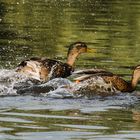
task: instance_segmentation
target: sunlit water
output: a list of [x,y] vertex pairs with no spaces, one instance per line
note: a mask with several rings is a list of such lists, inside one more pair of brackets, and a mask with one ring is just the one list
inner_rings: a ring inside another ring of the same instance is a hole
[[96,96],[92,97],[84,96],[76,97],[71,91],[64,88],[64,85],[72,85],[70,79],[60,79],[56,81],[47,82],[47,86],[52,84],[56,86],[56,90],[52,91],[40,91],[30,89],[30,87],[34,86],[34,82],[25,77],[14,72],[14,69],[21,60],[34,56],[46,56],[49,58],[60,60],[64,62],[66,59],[68,45],[76,41],[85,41],[89,48],[96,48],[96,53],[87,53],[80,56],[76,63],[76,69],[91,68],[95,67],[104,68],[115,73],[124,75],[126,80],[130,80],[130,76],[132,72],[130,68],[139,64],[140,64],[140,0],[110,0],[108,1],[102,0],[42,0],[38,1],[24,0],[1,0],[0,3],[0,139],[4,140],[59,140],[88,140],[140,140],[140,104],[139,99],[140,91],[139,86],[133,94],[129,93],[113,96],[104,97]]

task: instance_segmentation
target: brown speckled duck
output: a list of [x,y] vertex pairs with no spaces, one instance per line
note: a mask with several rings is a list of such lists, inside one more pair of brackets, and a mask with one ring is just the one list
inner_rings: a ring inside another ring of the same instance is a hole
[[133,72],[132,77],[130,82],[128,82],[123,79],[117,75],[110,72],[105,71],[103,70],[99,71],[95,69],[81,71],[79,72],[75,72],[78,74],[84,74],[84,75],[77,78],[75,78],[76,83],[80,85],[78,89],[75,90],[75,93],[90,92],[97,92],[97,94],[104,95],[105,95],[105,92],[109,93],[121,92],[133,92],[135,89],[138,82],[140,78],[140,65],[138,66],[136,66]]
[[64,78],[70,75],[74,70],[74,63],[77,57],[82,53],[87,52],[88,49],[85,43],[81,42],[77,42],[72,44],[69,46],[68,54],[67,55],[67,59],[66,63],[61,62],[59,61],[46,58],[38,58],[36,57],[28,59],[23,61],[17,66],[16,71],[17,72],[21,73],[27,76],[28,77],[41,81],[47,81],[54,78],[60,77]]

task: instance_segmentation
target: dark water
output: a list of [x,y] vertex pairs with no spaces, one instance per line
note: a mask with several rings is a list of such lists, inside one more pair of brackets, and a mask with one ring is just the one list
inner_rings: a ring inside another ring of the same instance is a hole
[[[90,48],[96,48],[98,52],[94,53],[83,54],[76,62],[77,69],[98,67],[107,69],[115,73],[127,75],[124,79],[129,79],[132,71],[130,67],[140,64],[140,0],[93,0],[42,0],[0,0],[0,76],[11,76],[7,70],[15,68],[20,61],[31,56],[45,56],[63,61],[65,61],[68,48],[66,46],[75,41],[85,41]],[[133,95],[130,94],[112,97],[87,99],[73,99],[49,98],[40,96],[36,97],[27,95],[25,96],[15,96],[0,97],[0,139],[11,140],[45,140],[43,139],[50,140],[91,140],[95,139],[102,140],[140,140],[140,108],[139,97],[135,96],[135,93],[140,94],[140,90],[139,87]],[[12,89],[12,85],[6,89],[2,87],[8,84],[4,81],[1,81],[0,92],[14,95],[14,91],[8,89]]]

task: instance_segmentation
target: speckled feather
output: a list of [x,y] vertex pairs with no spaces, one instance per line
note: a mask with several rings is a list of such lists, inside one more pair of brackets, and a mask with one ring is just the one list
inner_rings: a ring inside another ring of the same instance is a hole
[[17,66],[16,71],[17,72],[21,73],[25,75],[30,78],[36,79],[40,81],[44,81],[44,82],[54,78],[60,77],[64,78],[67,77],[72,74],[72,73],[74,69],[74,64],[77,57],[82,53],[87,52],[87,47],[85,43],[83,42],[75,42],[69,46],[68,54],[67,55],[67,59],[66,63],[61,62],[59,61],[46,58],[42,58],[34,57],[23,61]]
[[[101,91],[102,84],[104,87],[104,83],[105,85],[107,84],[112,88],[110,89],[114,89],[114,87],[117,91],[124,92],[133,92],[135,89],[139,79],[140,79],[140,66],[138,66],[134,69],[131,80],[132,81],[128,82],[126,81],[119,76],[110,72],[98,71],[97,69],[97,73],[93,68],[93,72],[92,70],[84,70],[82,73],[82,71],[77,74],[84,74],[84,75],[81,76],[76,78],[75,77],[76,83],[85,84],[86,84],[86,86],[81,88],[82,90],[84,89],[86,91],[96,91],[100,90]],[[98,83],[96,79],[98,79],[95,77],[99,77],[103,79],[103,83]],[[88,74],[85,75],[85,73],[86,73]]]

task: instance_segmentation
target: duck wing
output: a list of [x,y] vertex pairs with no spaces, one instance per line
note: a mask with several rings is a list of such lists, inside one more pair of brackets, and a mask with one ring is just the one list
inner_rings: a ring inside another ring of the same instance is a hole
[[50,77],[51,75],[50,79],[58,77],[60,77],[64,78],[72,74],[73,69],[74,68],[66,63],[64,63],[60,61],[49,59],[45,58],[47,59],[43,59],[42,62],[43,67],[47,68],[49,72]]
[[114,76],[114,74],[110,72],[98,72],[100,73],[89,74],[85,74],[81,76],[74,78],[74,81],[79,82],[84,81],[93,77],[98,77],[96,76],[100,77],[109,76]]
[[89,69],[79,70],[72,73],[77,74],[99,74],[99,73],[103,74],[107,73],[105,74],[112,74],[112,73],[103,69],[98,69],[92,68],[94,69]]
[[91,75],[84,75],[74,78],[75,83],[76,82],[80,82],[88,79],[91,78]]

